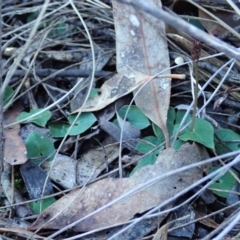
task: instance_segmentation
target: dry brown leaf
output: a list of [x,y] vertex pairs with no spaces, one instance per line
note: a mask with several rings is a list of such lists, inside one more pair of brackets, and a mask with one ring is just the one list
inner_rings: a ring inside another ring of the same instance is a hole
[[[154,178],[162,175],[168,172],[201,160],[208,158],[207,150],[202,150],[195,144],[186,144],[177,152],[170,148],[161,152],[155,164],[147,166],[136,171],[134,175],[129,178],[114,179],[110,178],[104,179],[89,185],[82,189],[76,190],[71,192],[60,199],[43,212],[36,221],[29,229],[33,230],[39,227],[50,229],[60,229],[86,216],[101,207],[141,185]],[[87,231],[124,222],[132,218],[138,213],[140,214],[156,206],[174,196],[179,192],[198,180],[202,177],[202,172],[200,168],[191,168],[189,170],[175,174],[165,178],[145,189],[137,192],[136,194],[127,197],[77,224],[72,228],[76,231]],[[50,222],[47,221],[53,218]]]
[[17,165],[25,163],[27,160],[27,153],[25,145],[23,141],[19,135],[19,130],[17,129],[8,129],[4,131],[5,136],[5,140],[4,159],[5,161],[12,165]]
[[[201,220],[199,220],[200,223],[210,228],[214,228],[214,229],[220,226],[219,225],[219,224],[214,221],[214,220],[209,217],[207,217]],[[195,210],[196,218],[201,218],[207,215],[208,214]]]
[[[125,71],[125,74],[124,72],[117,74],[108,80],[101,86],[99,94],[98,94],[94,97],[88,100],[85,106],[84,107],[83,112],[89,112],[96,111],[102,109],[111,103],[133,91],[147,81],[150,77],[143,74],[139,72],[134,71],[130,72],[131,71]],[[79,109],[78,109],[73,112],[74,113],[79,111]]]
[[158,230],[154,236],[152,240],[167,240],[168,230],[171,223],[167,223],[164,225],[159,229]]
[[[113,1],[114,20],[116,33],[116,43],[117,71],[120,73],[131,69],[142,72],[147,75],[154,75],[169,68],[169,57],[165,34],[165,23],[151,16],[140,13],[131,6],[115,1]],[[171,78],[157,78],[150,82],[142,89],[140,93],[135,92],[136,97],[135,101],[137,105],[149,119],[157,125],[163,130],[167,144],[169,141],[168,131],[166,126],[167,114],[169,106],[171,85]],[[151,0],[147,2],[154,4],[157,8],[161,8],[161,1],[157,0]],[[167,75],[170,71],[168,70],[163,73]]]
[[[22,139],[19,135],[20,124],[16,124],[10,128],[4,130],[5,138],[4,159],[7,162],[12,165],[17,165],[25,163],[27,160],[27,153],[25,145]],[[8,125],[12,123],[18,121],[16,120],[22,110],[22,108],[21,104],[16,104],[10,109],[4,113],[4,125]]]

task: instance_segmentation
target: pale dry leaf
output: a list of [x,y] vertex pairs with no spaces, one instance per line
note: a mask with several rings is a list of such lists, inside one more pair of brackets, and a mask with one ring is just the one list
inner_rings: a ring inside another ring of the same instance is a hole
[[219,224],[216,222],[210,217],[206,217],[207,216],[207,213],[204,213],[200,211],[195,210],[196,217],[197,219],[200,218],[204,217],[206,218],[204,218],[198,221],[205,226],[207,226],[207,227],[215,229],[215,228],[219,227]]
[[[84,103],[89,85],[90,84],[89,79],[84,79],[84,86],[79,86],[79,91],[76,91],[74,98],[71,99],[70,106],[71,112],[73,112],[82,107],[83,103]],[[72,69],[76,68],[76,71],[83,71],[88,72],[92,71],[92,65],[93,67],[92,60],[92,55],[91,51],[86,51],[88,52],[81,53],[81,58],[78,62],[83,62],[78,66],[76,66]],[[106,53],[103,52],[99,50],[95,51],[96,62],[95,71],[100,71],[106,64],[112,56],[112,52]],[[95,82],[94,81],[93,86],[95,86]]]
[[[22,139],[19,135],[20,124],[16,124],[12,127],[4,130],[5,139],[4,158],[5,161],[12,165],[17,165],[25,163],[27,160],[27,153],[25,145]],[[12,108],[7,110],[4,114],[4,125],[8,125],[12,123],[17,121],[17,117],[18,117],[22,110],[22,105],[17,103]]]
[[[134,175],[129,178],[114,179],[108,178],[98,181],[85,187],[84,189],[76,190],[71,192],[60,199],[44,211],[29,229],[33,230],[41,227],[49,229],[61,229],[69,224],[86,216],[99,208],[104,206],[110,202],[152,179],[184,166],[200,161],[209,157],[206,150],[201,149],[195,144],[186,144],[177,152],[170,148],[163,151],[159,156],[155,164],[147,166],[136,171]],[[72,228],[76,231],[88,231],[99,228],[105,227],[124,222],[134,217],[135,214],[140,214],[162,203],[175,195],[190,185],[202,178],[202,170],[199,168],[192,168],[186,171],[178,173],[162,179],[158,182],[145,189],[139,191],[133,195],[125,198],[77,224]],[[52,218],[54,219],[48,222]]]
[[[98,94],[94,97],[88,100],[82,111],[85,112],[89,112],[96,111],[102,109],[111,103],[115,101],[121,97],[126,95],[130,93],[140,86],[148,80],[150,79],[150,76],[145,75],[140,72],[132,71],[125,71],[125,73],[123,72],[115,75],[104,83],[101,87]],[[77,112],[80,110],[78,109],[73,111],[73,113]]]
[[159,229],[158,230],[154,236],[152,240],[167,240],[168,238],[167,239],[168,230],[170,223],[167,223],[165,224]]
[[69,156],[58,154],[54,162],[52,161],[46,161],[40,166],[46,171],[51,171],[49,175],[50,179],[54,181],[66,189],[72,188],[76,186],[76,169],[77,161]]
[[[165,26],[164,22],[153,17],[139,12],[131,6],[121,3],[117,1],[113,1],[113,12],[116,35],[116,43],[117,71],[120,73],[130,69],[136,70],[148,75],[154,75],[164,70],[164,74],[170,73],[169,69],[169,56],[165,33]],[[166,126],[167,114],[170,100],[171,80],[170,78],[156,78],[148,83],[140,92],[134,91],[136,104],[148,118],[163,130],[167,143],[169,142],[168,130]],[[150,0],[149,3],[154,4],[157,8],[161,8],[161,1],[155,0]]]
[[[119,152],[119,148],[117,144],[112,144],[113,140],[110,136],[102,142],[103,147],[98,146],[85,153],[81,156],[79,160],[74,159],[65,155],[58,154],[54,163],[46,161],[41,166],[47,171],[51,170],[50,175],[50,179],[56,182],[60,185],[66,189],[69,189],[78,186],[82,186],[89,182],[93,180],[106,168],[107,164],[109,164],[118,157]],[[51,167],[52,163],[53,165],[52,170]]]
[[225,100],[227,99],[228,95],[226,92],[225,94],[222,95],[224,96],[219,97],[214,103],[213,108],[214,110],[220,107]]
[[9,164],[14,165],[24,164],[27,160],[27,153],[25,145],[18,133],[20,131],[17,129],[7,129],[4,131],[5,137],[5,141],[4,156],[4,160],[9,163]]

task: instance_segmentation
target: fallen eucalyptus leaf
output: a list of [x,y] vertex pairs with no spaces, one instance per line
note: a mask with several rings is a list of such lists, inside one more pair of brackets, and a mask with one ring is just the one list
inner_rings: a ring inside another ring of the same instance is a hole
[[[39,228],[44,229],[60,229],[69,225],[69,222],[74,222],[86,216],[96,210],[102,207],[139,186],[156,177],[184,166],[200,161],[209,157],[206,151],[195,144],[186,144],[178,151],[169,148],[161,152],[155,164],[141,168],[132,176],[128,178],[115,179],[109,178],[103,179],[87,186],[83,189],[75,190],[64,196],[38,216],[38,218],[28,230],[34,230]],[[83,232],[105,227],[109,227],[116,224],[121,223],[133,218],[135,214],[141,214],[150,209],[164,202],[195,182],[202,178],[202,170],[196,167],[172,175],[164,178],[154,184],[127,197],[76,224],[70,229]]]
[[[129,71],[127,72],[117,74],[108,80],[103,84],[99,90],[99,94],[95,95],[93,98],[89,99],[88,100],[82,111],[85,112],[89,112],[96,111],[102,109],[111,103],[115,101],[121,97],[126,95],[133,91],[138,87],[140,86],[149,79],[152,77],[148,76],[136,71],[131,72]],[[72,112],[75,113],[79,111],[81,109],[77,109]]]

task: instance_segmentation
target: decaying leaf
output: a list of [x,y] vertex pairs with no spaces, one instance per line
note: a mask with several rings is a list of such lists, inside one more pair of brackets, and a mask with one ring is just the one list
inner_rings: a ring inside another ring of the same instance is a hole
[[[30,199],[35,199],[43,197],[41,196],[46,196],[52,194],[53,194],[53,187],[51,182],[48,178],[46,184],[47,185],[45,185],[45,181],[47,177],[47,175],[45,171],[36,164],[35,164],[30,161],[29,161],[24,164],[21,165],[20,170],[23,179]],[[45,186],[44,188],[43,189],[44,184]]]
[[118,145],[114,144],[112,146],[113,140],[111,137],[105,139],[102,143],[103,147],[97,147],[90,150],[81,156],[80,160],[76,160],[70,157],[64,155],[58,154],[53,164],[52,170],[51,167],[52,162],[45,161],[42,166],[45,170],[49,171],[51,169],[50,175],[50,178],[66,189],[72,188],[76,186],[82,186],[91,181],[95,179],[107,166],[109,164],[118,157],[119,151]]
[[[82,84],[85,86],[79,86],[79,88],[76,92],[74,98],[71,100],[70,105],[71,112],[73,112],[82,107],[83,103],[85,100],[88,90],[90,82],[89,83],[88,79],[84,79],[84,83]],[[82,62],[79,66],[75,66],[78,71],[83,71],[87,72],[88,71],[90,72],[92,69],[92,55],[91,51],[87,51],[82,53],[78,53],[77,55],[82,55],[80,60],[77,61]],[[111,52],[105,53],[99,50],[95,50],[95,57],[97,57],[96,62],[95,70],[98,71],[102,70],[102,69],[106,64],[112,56],[114,54]],[[52,55],[55,56],[55,53]],[[76,53],[72,53],[75,54],[76,56]]]
[[[140,86],[148,80],[150,79],[150,76],[145,75],[140,72],[132,71],[133,72],[127,71],[117,74],[105,82],[100,89],[99,94],[92,98],[88,100],[86,104],[83,109],[83,112],[89,112],[96,111],[102,109],[111,103],[115,101],[121,97],[126,95],[130,93]],[[74,113],[79,111],[79,109],[78,109],[73,112]]]
[[[177,152],[170,148],[163,151],[159,156],[155,164],[141,168],[133,175],[129,178],[114,179],[108,178],[101,180],[87,186],[83,189],[75,190],[66,195],[60,199],[43,212],[35,222],[29,229],[33,230],[40,227],[50,229],[60,229],[84,217],[93,212],[97,209],[104,206],[117,198],[156,177],[165,174],[170,171],[179,169],[179,168],[199,161],[208,158],[206,150],[201,149],[195,144],[186,144]],[[179,193],[179,192],[198,180],[202,177],[202,170],[199,168],[192,168],[186,171],[174,174],[168,177],[162,179],[149,187],[142,190],[121,200],[88,218],[80,222],[72,228],[76,231],[87,231],[103,227],[111,226],[115,224],[124,222],[132,218],[138,213],[140,214],[156,206]]]
[[26,148],[23,141],[19,135],[19,133],[18,135],[19,130],[14,128],[15,129],[8,129],[4,131],[5,133],[5,143],[4,160],[10,164],[13,165],[17,165],[25,163],[27,161],[27,157],[26,152],[27,154]]
[[159,229],[158,230],[155,235],[154,234],[153,240],[167,240],[168,238],[168,230],[170,226],[174,223],[178,222],[179,220],[186,219],[186,216],[185,216],[183,217],[182,217],[178,219],[172,221],[165,224]]
[[[25,163],[27,161],[26,148],[24,143],[22,139],[19,135],[20,124],[16,124],[10,128],[8,128],[4,130],[5,138],[4,159],[7,162],[12,165],[17,165]],[[22,106],[19,104],[15,104],[13,108],[9,109],[8,111],[4,113],[4,124],[5,126],[17,121],[16,119],[22,110]]]
[[[140,13],[135,9],[129,5],[123,4],[117,1],[113,1],[114,20],[116,33],[116,44],[117,70],[119,73],[131,69],[142,72],[147,75],[153,75],[164,70],[164,74],[169,74],[169,57],[165,34],[165,26],[164,22],[151,16]],[[147,84],[140,92],[136,91],[134,93],[136,97],[135,101],[137,105],[147,117],[163,130],[167,144],[168,144],[169,138],[166,124],[167,114],[169,106],[171,85],[171,78],[157,78]],[[152,0],[148,2],[154,4],[157,8],[161,8],[161,2],[157,0]]]
[[[120,127],[111,122],[110,123],[106,117],[107,116],[102,116],[99,120],[99,125],[100,127],[117,141],[120,142],[120,140],[125,141],[123,144],[123,147],[127,147],[130,150],[134,150],[137,144],[137,141],[133,139],[137,139],[139,138],[141,133],[139,129],[132,125],[128,122],[126,121],[124,122],[123,120],[116,111],[116,112],[118,123]],[[121,130],[122,132],[122,140],[121,137]]]
[[[171,215],[171,220],[173,220],[174,221],[172,225],[171,226],[172,229],[169,234],[170,236],[182,238],[187,238],[189,239],[193,238],[194,233],[195,229],[195,225],[194,221],[196,220],[195,214],[190,203],[189,203],[182,206],[175,211],[174,214]],[[188,224],[187,227],[183,226],[187,224]],[[173,229],[176,228],[178,229]]]
[[196,218],[204,218],[199,221],[199,222],[204,225],[210,228],[214,228],[214,229],[218,227],[220,225],[214,221],[214,220],[209,217],[206,217],[207,214],[205,213],[203,213],[199,211],[195,210]]

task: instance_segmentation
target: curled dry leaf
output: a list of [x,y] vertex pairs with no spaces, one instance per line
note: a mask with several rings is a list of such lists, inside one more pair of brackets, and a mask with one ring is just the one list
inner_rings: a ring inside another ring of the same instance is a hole
[[[170,148],[165,150],[159,155],[155,165],[149,165],[136,171],[134,175],[128,178],[115,179],[107,178],[96,182],[87,186],[83,189],[75,190],[61,198],[42,213],[29,229],[33,230],[38,228],[55,229],[60,229],[84,217],[109,203],[150,180],[158,176],[161,176],[170,171],[179,169],[181,167],[200,161],[209,157],[205,149],[199,147],[195,144],[186,144],[177,152]],[[132,218],[138,213],[140,214],[166,201],[190,185],[199,180],[202,176],[202,170],[199,168],[192,168],[185,171],[183,171],[164,178],[154,184],[127,197],[76,224],[73,228],[76,231],[88,231],[103,227],[107,227],[124,222]]]
[[225,101],[228,96],[227,92],[226,94],[225,94],[217,99],[214,103],[213,108],[214,110],[220,107],[223,102]]
[[[96,111],[102,109],[111,103],[115,101],[121,97],[126,95],[133,91],[147,81],[150,77],[139,72],[134,71],[132,72],[128,71],[126,72],[117,74],[105,82],[101,87],[99,93],[94,97],[88,100],[86,104],[83,109],[83,112],[89,112]],[[73,112],[74,113],[79,111],[79,109],[78,109]]]

